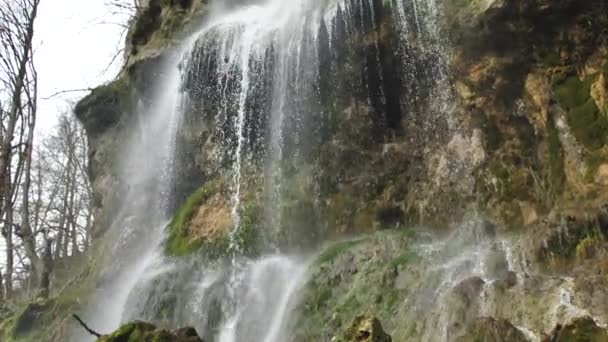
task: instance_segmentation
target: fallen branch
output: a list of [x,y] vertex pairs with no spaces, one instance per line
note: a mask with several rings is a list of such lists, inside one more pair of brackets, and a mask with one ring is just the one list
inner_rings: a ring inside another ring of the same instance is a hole
[[100,338],[104,335],[98,333],[87,326],[79,316],[75,314],[71,315],[74,317],[85,330],[92,335],[98,337],[96,338]]

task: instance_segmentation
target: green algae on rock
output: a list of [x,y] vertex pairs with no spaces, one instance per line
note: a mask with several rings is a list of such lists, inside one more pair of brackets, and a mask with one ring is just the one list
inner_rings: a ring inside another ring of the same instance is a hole
[[[407,272],[418,256],[409,248],[413,235],[409,230],[402,231],[385,231],[358,239],[338,243],[328,247],[317,259],[310,271],[312,276],[302,291],[300,303],[294,321],[292,334],[295,341],[329,340],[350,329],[362,311],[373,312],[375,317],[390,327],[391,331],[403,329],[397,328],[394,313],[399,303],[398,299],[406,295],[408,291],[395,285],[396,278],[400,272]],[[400,338],[400,334],[394,338]]]
[[576,76],[570,76],[563,81],[556,84],[554,89],[560,103],[568,113],[567,117],[574,134],[579,141],[590,150],[596,150],[604,146],[608,141],[608,116],[600,110],[591,95],[591,85],[597,81],[597,75],[593,75],[581,80]]
[[[167,254],[175,256],[184,256],[192,253],[200,249],[204,243],[209,243],[209,248],[212,241],[217,243],[224,238],[231,226],[230,208],[226,209],[227,204],[218,199],[212,203],[206,203],[217,196],[222,196],[222,185],[221,181],[210,181],[187,198],[185,202],[176,213],[168,227],[169,235],[166,247]],[[212,222],[202,222],[199,226],[201,231],[197,231],[193,221],[201,210],[203,216],[210,212],[203,207],[208,204],[215,205],[213,214],[217,216]],[[217,249],[219,251],[228,246],[220,245]]]
[[247,255],[255,255],[259,236],[261,232],[258,226],[261,219],[260,214],[261,210],[256,203],[256,199],[244,198],[239,209],[239,228],[235,231],[232,209],[224,183],[220,178],[208,182],[192,194],[178,210],[168,227],[169,235],[165,250],[168,255],[178,257],[187,256],[199,251],[205,258],[216,259],[230,253],[230,241],[238,246],[239,251]]

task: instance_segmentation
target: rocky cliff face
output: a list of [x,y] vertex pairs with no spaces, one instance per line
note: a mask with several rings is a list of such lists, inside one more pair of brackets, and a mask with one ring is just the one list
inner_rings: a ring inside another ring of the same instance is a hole
[[[319,124],[315,128],[285,139],[286,155],[298,156],[282,161],[280,177],[290,180],[289,187],[281,189],[280,224],[277,231],[260,233],[268,224],[264,205],[272,195],[265,186],[265,132],[254,127],[267,127],[268,117],[261,116],[248,134],[252,161],[244,167],[247,181],[242,192],[243,239],[257,246],[259,240],[275,240],[284,248],[307,248],[327,239],[381,231],[367,240],[340,245],[321,256],[303,300],[303,318],[294,330],[296,340],[327,340],[348,329],[354,318],[372,309],[396,341],[423,337],[430,327],[442,328],[449,339],[520,340],[531,338],[565,341],[579,323],[564,307],[573,303],[591,317],[589,327],[601,337],[600,320],[608,320],[608,243],[608,2],[564,0],[447,0],[440,2],[437,28],[418,27],[404,40],[394,3],[373,0],[359,15],[362,25],[352,32],[340,25],[348,20],[339,15],[334,26],[321,29],[316,50],[320,62],[319,101],[300,114]],[[90,174],[96,191],[97,227],[100,236],[107,228],[125,185],[116,167],[120,151],[131,130],[135,108],[153,96],[148,86],[162,81],[162,59],[171,58],[172,42],[181,40],[206,12],[206,1],[151,1],[131,25],[125,69],[117,81],[97,89],[79,103],[76,112],[88,131],[90,146]],[[218,127],[218,116],[231,115],[230,104],[215,96],[204,97],[200,89],[214,89],[214,75],[206,74],[187,77],[183,90],[191,95],[179,137],[178,166],[177,202],[185,202],[172,223],[167,253],[182,256],[200,249],[216,250],[226,246],[226,235],[234,224],[230,211],[229,166],[234,140],[232,127]],[[442,287],[443,272],[427,274],[426,284],[416,277],[447,255],[423,249],[420,235],[386,234],[385,229],[422,226],[440,235],[461,231],[472,214],[495,228],[480,241],[477,233],[468,237],[488,248],[483,256],[494,266],[478,275],[469,264],[460,265],[471,277],[450,279],[451,288],[436,311],[411,311],[411,307],[425,307],[429,283]],[[210,64],[223,62],[205,45],[196,50]],[[265,113],[268,102],[247,103],[252,112]],[[496,235],[508,235],[515,240],[506,249]],[[314,141],[308,149],[296,149],[296,141]],[[263,99],[271,90],[261,86],[257,98]],[[272,69],[276,61],[269,59],[261,68]],[[560,306],[564,288],[571,298]],[[555,318],[539,319],[555,308]],[[286,125],[308,125],[295,119]],[[365,286],[371,282],[379,285],[371,291]],[[419,20],[409,13],[403,20]]]
[[[361,231],[393,224],[416,223],[443,226],[471,211],[480,212],[508,227],[534,226],[544,221],[559,222],[559,217],[574,211],[591,213],[598,212],[605,199],[603,189],[606,185],[606,68],[605,1],[596,1],[583,5],[572,2],[531,1],[509,2],[446,1],[443,31],[450,38],[441,49],[422,49],[414,38],[408,47],[411,70],[395,70],[403,67],[391,58],[402,57],[391,12],[375,16],[376,21],[348,40],[353,46],[328,45],[320,50],[322,60],[346,62],[342,71],[330,62],[326,67],[331,78],[342,79],[338,84],[347,84],[359,77],[358,72],[377,54],[378,80],[368,77],[362,86],[378,88],[377,95],[349,88],[323,91],[325,98],[317,109],[329,121],[309,138],[320,140],[317,149],[301,164],[313,172],[325,211],[330,212],[320,222],[334,232]],[[204,5],[198,2],[168,3],[152,3],[132,25],[125,71],[116,82],[98,89],[78,105],[77,112],[90,133],[91,151],[91,175],[96,185],[98,206],[110,211],[112,193],[120,192],[119,178],[112,169],[137,101],[145,100],[147,87],[159,78],[159,66],[172,40],[177,39],[191,17],[204,14]],[[182,197],[222,171],[223,161],[214,131],[214,108],[212,104],[189,113],[181,136],[182,174],[193,180],[181,189]],[[432,64],[442,68],[451,85],[450,89],[439,89],[431,83],[437,81],[437,75],[424,77]],[[419,74],[416,84],[404,84],[397,74]],[[434,108],[433,100],[442,101],[454,108]],[[367,198],[354,200],[352,194],[363,194]],[[369,35],[377,37],[377,42],[365,40]],[[436,99],[429,96],[444,96],[450,99]]]

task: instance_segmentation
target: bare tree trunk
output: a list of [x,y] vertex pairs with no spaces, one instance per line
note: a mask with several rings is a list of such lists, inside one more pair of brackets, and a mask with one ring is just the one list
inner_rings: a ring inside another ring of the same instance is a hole
[[[31,166],[24,159],[31,159],[31,144],[33,140],[33,129],[35,121],[37,81],[36,71],[33,64],[33,51],[34,25],[38,12],[38,7],[40,0],[0,0],[0,69],[0,76],[8,102],[8,106],[0,111],[2,115],[0,142],[0,217],[4,217],[4,227],[3,232],[6,242],[5,296],[10,296],[13,290],[13,277],[15,273],[14,255],[20,256],[13,240],[14,235],[24,239],[24,246],[32,267],[36,267],[36,256],[35,239],[29,226],[29,213],[27,209],[21,208],[22,221],[20,225],[16,225],[14,221],[14,205],[18,196],[17,191],[23,169]],[[13,159],[17,154],[20,159],[19,164],[13,169]],[[19,135],[19,144],[14,144],[14,138]],[[22,146],[24,136],[27,132],[27,142]],[[21,279],[28,279],[27,275]],[[21,261],[22,267],[26,265]],[[25,202],[25,208],[29,206]],[[22,151],[24,145],[26,150]]]
[[30,202],[31,171],[33,143],[34,137],[35,117],[35,113],[31,113],[28,125],[28,135],[23,155],[24,161],[24,166],[22,184],[22,189],[21,224],[19,230],[20,236],[22,239],[26,255],[30,262],[32,270],[32,276],[36,280],[42,270],[42,263],[36,252],[36,240],[31,228],[30,221],[30,214],[29,210]]
[[0,303],[1,303],[6,299],[4,295],[4,286],[2,272],[0,268]]
[[6,209],[5,218],[4,234],[6,245],[6,255],[5,288],[5,297],[10,298],[12,291],[13,280],[12,278],[14,271],[14,256],[13,233],[13,218],[11,198],[6,195],[4,208]]
[[62,205],[60,212],[60,216],[55,252],[54,259],[56,260],[62,257],[65,257],[67,252],[64,241],[68,241],[64,237],[68,235],[68,225],[66,224],[67,220],[67,211],[70,189],[70,184],[69,180],[71,176],[69,168],[65,179],[65,190],[63,194]]
[[52,250],[52,239],[45,235],[44,239],[45,243],[44,249],[42,255],[42,269],[40,273],[39,290],[38,296],[45,299],[48,298],[50,291],[50,278],[52,273],[53,267]]

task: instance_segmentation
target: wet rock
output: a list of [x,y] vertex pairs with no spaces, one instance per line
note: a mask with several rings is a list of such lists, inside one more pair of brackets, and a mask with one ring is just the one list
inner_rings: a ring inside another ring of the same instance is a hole
[[594,320],[589,317],[577,319],[570,323],[564,326],[560,326],[556,327],[549,337],[545,338],[542,342],[603,342],[608,341],[608,330],[597,325]]
[[461,282],[453,289],[453,293],[458,296],[462,298],[468,302],[472,301],[478,297],[481,290],[485,284],[485,283],[481,278],[477,277],[472,277]]
[[449,325],[447,332],[449,337],[459,336],[463,333],[463,329],[465,328],[477,319],[479,308],[479,301],[480,295],[485,283],[480,277],[473,277],[463,281],[454,287],[448,298],[446,307]]
[[509,266],[504,252],[499,245],[495,244],[492,248],[484,264],[484,271],[486,275],[493,279],[502,279],[506,278],[509,272]]
[[346,332],[343,341],[346,342],[392,342],[391,336],[385,333],[380,322],[376,317],[370,316],[359,316],[354,319],[351,327]]
[[524,342],[528,341],[524,334],[509,322],[505,320],[499,320],[492,318],[480,318],[472,324],[467,327],[465,334],[456,339],[456,342]]
[[101,337],[97,342],[124,342],[128,341],[147,342],[204,342],[197,334],[193,328],[183,328],[172,332],[164,329],[160,329],[152,324],[144,322],[133,322],[123,326],[115,332],[109,335]]
[[513,287],[516,286],[518,281],[517,274],[514,272],[508,271],[504,278],[500,279],[497,280],[494,284],[495,287],[499,289],[505,290]]
[[167,254],[174,256],[185,256],[198,251],[204,248],[206,255],[211,258],[221,257],[227,248],[228,235],[233,225],[229,201],[224,190],[224,183],[217,179],[208,182],[188,197],[179,209],[169,225],[169,238],[166,248]]

